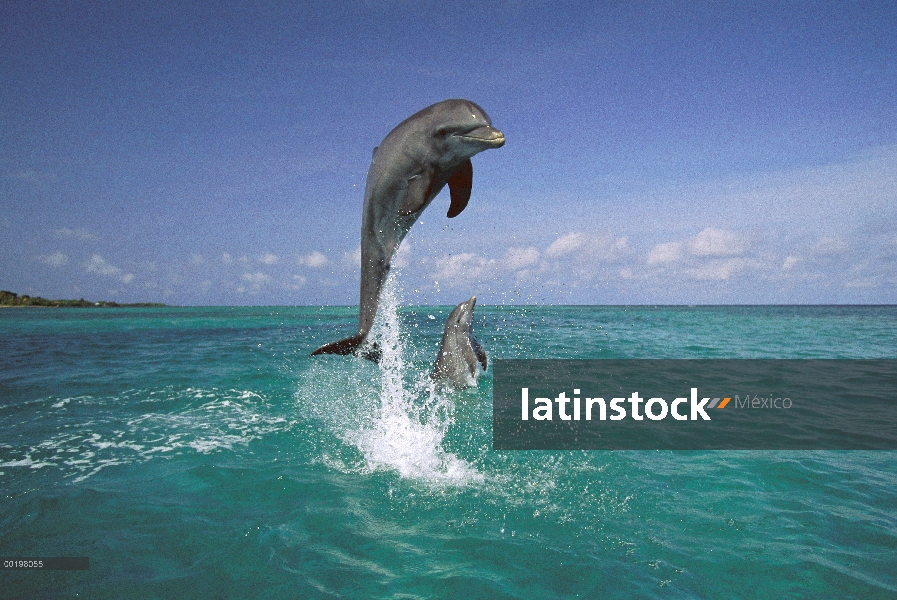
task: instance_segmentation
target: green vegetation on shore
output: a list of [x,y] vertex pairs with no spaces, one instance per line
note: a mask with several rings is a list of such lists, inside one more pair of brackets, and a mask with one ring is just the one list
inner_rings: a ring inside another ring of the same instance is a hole
[[0,306],[5,307],[85,307],[93,308],[98,307],[162,307],[167,305],[159,303],[141,303],[121,304],[114,302],[103,301],[95,302],[88,301],[82,298],[77,300],[50,300],[40,297],[33,297],[26,295],[19,296],[18,294],[7,291],[0,291]]

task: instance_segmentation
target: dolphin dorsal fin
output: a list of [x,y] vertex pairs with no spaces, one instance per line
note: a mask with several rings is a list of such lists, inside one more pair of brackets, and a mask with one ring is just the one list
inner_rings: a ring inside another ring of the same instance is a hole
[[372,158],[376,155],[377,149],[378,151],[379,146],[375,147],[374,148],[372,151]]
[[473,172],[471,160],[467,159],[459,168],[448,180],[448,184],[450,189],[451,203],[447,215],[450,219],[463,212],[468,203],[471,195]]

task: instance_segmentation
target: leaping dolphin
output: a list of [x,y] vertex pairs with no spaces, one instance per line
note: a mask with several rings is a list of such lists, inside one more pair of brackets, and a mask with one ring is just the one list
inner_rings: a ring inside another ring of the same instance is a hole
[[[311,355],[356,353],[367,337],[373,324],[382,288],[385,282],[394,256],[402,240],[427,206],[448,183],[451,201],[447,216],[453,218],[462,212],[468,203],[471,192],[473,172],[470,158],[481,151],[502,146],[506,142],[503,133],[492,127],[488,115],[476,103],[461,99],[451,99],[436,103],[412,115],[394,128],[374,151],[366,182],[361,235],[361,270],[359,326],[356,335],[319,347]],[[376,350],[361,352],[370,358],[378,356]]]
[[445,327],[441,345],[431,377],[436,380],[446,381],[456,387],[467,387],[476,385],[477,373],[477,361],[481,364],[485,372],[487,368],[487,357],[485,352],[472,334],[473,314],[476,298],[472,297],[467,301],[460,304],[452,311],[447,320]]

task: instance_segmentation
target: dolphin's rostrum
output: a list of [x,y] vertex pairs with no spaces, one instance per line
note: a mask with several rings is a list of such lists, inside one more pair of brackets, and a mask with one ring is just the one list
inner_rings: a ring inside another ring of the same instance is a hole
[[476,298],[472,296],[468,301],[460,303],[451,313],[447,319],[440,348],[431,377],[438,381],[445,381],[456,387],[466,387],[476,385],[477,373],[477,361],[482,365],[483,371],[487,369],[487,358],[485,352],[472,334],[473,314]]
[[[396,126],[374,151],[366,182],[361,237],[361,262],[360,307],[358,332],[353,336],[320,347],[311,354],[355,354],[367,338],[373,324],[381,291],[387,277],[392,260],[402,240],[427,206],[448,183],[451,201],[447,216],[451,219],[462,212],[470,198],[473,173],[470,158],[481,151],[502,146],[505,142],[504,134],[493,127],[487,114],[475,103],[459,98],[436,103],[416,113]],[[377,356],[375,351],[368,351],[367,357]]]

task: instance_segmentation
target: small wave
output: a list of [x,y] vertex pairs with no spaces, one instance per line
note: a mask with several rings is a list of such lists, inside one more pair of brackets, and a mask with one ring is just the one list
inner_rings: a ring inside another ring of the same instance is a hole
[[[264,436],[289,429],[294,423],[269,408],[269,402],[255,391],[234,389],[227,390],[190,388],[180,389],[167,388],[163,390],[129,390],[127,397],[87,398],[68,398],[46,401],[48,406],[32,423],[50,424],[57,432],[39,443],[28,447],[5,445],[0,448],[0,467],[37,469],[55,467],[74,482],[84,481],[107,467],[142,462],[173,453],[192,452],[203,454],[234,450]],[[123,409],[135,406],[154,409],[130,418],[122,417]]]
[[46,466],[50,466],[54,463],[39,460],[35,461],[30,454],[27,454],[23,459],[0,462],[0,467],[27,467],[33,469],[39,469]]

